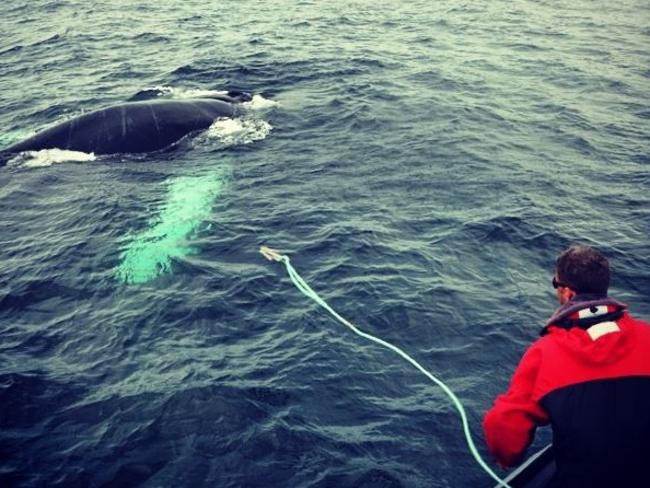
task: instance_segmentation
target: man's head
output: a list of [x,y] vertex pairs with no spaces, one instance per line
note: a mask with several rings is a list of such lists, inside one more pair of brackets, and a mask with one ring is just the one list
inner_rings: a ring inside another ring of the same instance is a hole
[[573,245],[560,254],[556,261],[555,272],[553,283],[557,291],[558,298],[563,305],[577,294],[589,294],[606,297],[610,278],[608,260],[596,249],[582,245]]

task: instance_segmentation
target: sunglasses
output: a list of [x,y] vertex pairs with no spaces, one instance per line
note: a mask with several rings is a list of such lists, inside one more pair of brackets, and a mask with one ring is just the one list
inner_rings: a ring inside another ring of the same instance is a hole
[[570,286],[566,284],[557,280],[555,276],[552,279],[552,285],[554,289],[556,289],[560,287],[566,287]]

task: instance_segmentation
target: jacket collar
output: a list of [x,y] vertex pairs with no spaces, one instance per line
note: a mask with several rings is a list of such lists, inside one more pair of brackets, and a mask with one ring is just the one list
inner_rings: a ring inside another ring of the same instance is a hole
[[[582,325],[571,320],[570,316],[582,310],[590,308],[605,305],[614,311],[610,314],[601,316],[599,320],[591,323],[596,323],[601,320],[614,320],[620,317],[622,310],[626,309],[627,305],[619,301],[609,297],[587,294],[575,295],[570,301],[558,308],[545,324],[540,335],[545,335],[551,325],[567,328],[573,326]],[[612,314],[619,315],[616,317],[611,317]]]

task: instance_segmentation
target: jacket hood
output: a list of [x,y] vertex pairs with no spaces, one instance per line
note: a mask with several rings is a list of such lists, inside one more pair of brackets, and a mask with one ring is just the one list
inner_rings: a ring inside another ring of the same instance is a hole
[[633,331],[628,325],[626,305],[610,297],[598,298],[593,296],[581,295],[574,298],[559,308],[546,323],[541,334],[550,334],[562,348],[567,349],[583,363],[588,364],[609,364],[617,361],[629,352],[633,343]]
[[627,309],[627,305],[615,299],[608,297],[600,297],[593,295],[584,294],[574,296],[571,300],[557,309],[545,324],[541,332],[541,336],[545,334],[548,327],[553,325],[568,328],[575,326],[580,326],[580,324],[569,324],[573,315],[578,314],[581,310],[595,308],[602,306],[609,306],[608,308],[614,308],[621,311]]

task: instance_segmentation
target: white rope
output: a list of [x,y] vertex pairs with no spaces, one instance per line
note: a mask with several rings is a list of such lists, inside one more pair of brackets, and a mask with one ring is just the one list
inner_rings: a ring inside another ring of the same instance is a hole
[[473,442],[465,409],[459,399],[447,385],[424,368],[419,363],[398,347],[372,335],[362,331],[339,314],[333,309],[308,285],[291,265],[289,257],[265,246],[261,246],[260,251],[268,260],[282,262],[285,266],[291,280],[302,293],[324,308],[341,323],[349,328],[356,334],[364,338],[381,345],[393,351],[410,363],[445,392],[455,406],[461,417],[464,434],[470,451],[477,462],[487,474],[491,476],[503,488],[511,487],[503,480],[485,463]]

